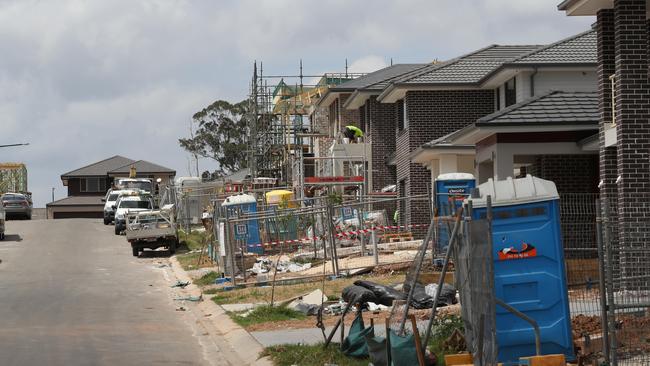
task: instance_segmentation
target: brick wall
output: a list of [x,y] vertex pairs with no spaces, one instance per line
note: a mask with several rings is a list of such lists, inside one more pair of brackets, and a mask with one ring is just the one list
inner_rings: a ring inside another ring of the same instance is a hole
[[528,168],[527,173],[541,178],[553,181],[555,184],[561,196],[564,193],[598,193],[599,167],[599,159],[598,155],[539,155],[535,157],[535,162]]
[[[398,181],[404,179],[406,183],[405,194],[410,195],[427,194],[427,188],[431,183],[430,171],[420,165],[410,163],[409,154],[423,144],[462,128],[482,117],[494,111],[494,92],[490,90],[449,90],[447,91],[410,91],[406,93],[405,102],[408,127],[402,131],[398,131],[396,126],[396,155],[397,169],[396,173]],[[399,205],[401,216],[408,223],[413,224],[428,223],[430,218],[430,209],[427,200],[416,202],[408,202]]]
[[[345,103],[350,96],[350,94],[341,94],[337,100],[338,104],[340,120],[340,126],[342,130],[346,125],[353,125],[362,128],[360,113],[358,109],[354,110],[349,110],[343,107]],[[339,133],[342,131],[337,131],[335,132]]]
[[[619,240],[626,248],[647,249],[647,243],[650,236],[650,164],[650,86],[648,78],[648,30],[646,18],[646,0],[614,0],[615,55],[616,81],[615,89],[616,97],[615,111],[617,126],[617,172],[621,179],[618,185],[618,208]],[[646,276],[648,272],[647,264],[650,260],[650,256],[645,252],[620,257],[624,276]],[[646,288],[649,280],[639,280],[639,284]]]
[[395,150],[395,140],[396,106],[393,102],[384,104],[377,102],[375,95],[368,100],[364,106],[360,108],[367,111],[368,128],[366,132],[366,142],[371,143],[372,155],[372,179],[373,185],[370,189],[377,191],[390,184],[396,184],[396,171],[394,166],[388,165],[388,158]]

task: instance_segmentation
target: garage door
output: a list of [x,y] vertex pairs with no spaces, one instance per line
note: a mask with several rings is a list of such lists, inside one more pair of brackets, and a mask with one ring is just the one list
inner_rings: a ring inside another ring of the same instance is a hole
[[103,218],[103,214],[104,213],[95,211],[96,212],[54,212],[53,214],[53,218],[55,219],[78,218]]

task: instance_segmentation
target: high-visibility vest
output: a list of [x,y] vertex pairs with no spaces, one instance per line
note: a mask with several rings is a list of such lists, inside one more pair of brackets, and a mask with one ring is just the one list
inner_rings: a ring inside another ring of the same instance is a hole
[[356,137],[362,137],[363,135],[363,131],[357,127],[352,125],[348,125],[347,127],[346,125],[346,129],[353,131],[354,131],[355,134],[353,135]]

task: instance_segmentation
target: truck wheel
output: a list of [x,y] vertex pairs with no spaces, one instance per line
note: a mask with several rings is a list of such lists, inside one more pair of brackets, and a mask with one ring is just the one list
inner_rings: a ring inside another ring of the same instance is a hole
[[135,247],[132,247],[132,253],[134,257],[138,257],[139,255],[139,249]]
[[169,254],[171,255],[175,254],[176,250],[176,240],[171,240],[169,246]]
[[120,226],[116,225],[115,225],[114,229],[115,235],[120,235],[121,233]]
[[4,240],[5,236],[5,233],[3,232],[1,233],[0,234],[0,240]]
[[103,221],[104,225],[109,225],[110,223],[110,219],[106,217],[104,217]]

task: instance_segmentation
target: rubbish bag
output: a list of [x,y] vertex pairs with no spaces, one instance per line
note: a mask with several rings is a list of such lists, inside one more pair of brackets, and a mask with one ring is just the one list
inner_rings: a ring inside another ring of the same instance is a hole
[[404,337],[398,335],[394,331],[390,330],[389,332],[392,364],[395,366],[411,366],[419,364],[417,354],[414,336],[412,334]]
[[344,301],[354,304],[359,303],[363,304],[368,302],[372,302],[376,303],[378,300],[375,294],[370,290],[360,286],[352,285],[343,289],[342,293],[342,297]]
[[[449,284],[445,283],[443,285],[442,291],[439,298],[438,307],[443,306],[451,305],[457,303],[456,292],[455,287]],[[437,284],[429,284],[425,286],[425,291],[429,296],[434,297],[436,293],[438,286]]]
[[368,347],[366,341],[366,336],[374,337],[374,327],[371,326],[365,329],[361,312],[359,312],[349,328],[348,335],[344,340],[340,347],[341,351],[346,355],[350,357],[364,358],[369,356]]
[[373,292],[376,297],[378,301],[372,301],[374,302],[388,306],[392,305],[393,301],[398,300],[405,300],[407,295],[390,287],[379,284],[373,282],[361,280],[354,281],[354,285],[360,286],[368,289]]
[[389,358],[388,347],[386,338],[368,335],[366,335],[365,338],[367,344],[370,361],[373,366],[389,366]]
[[[429,309],[433,307],[434,298],[427,294],[425,290],[425,286],[419,283],[416,283],[413,293],[411,303],[410,305],[416,309]],[[406,286],[404,287],[408,288],[411,286]]]

